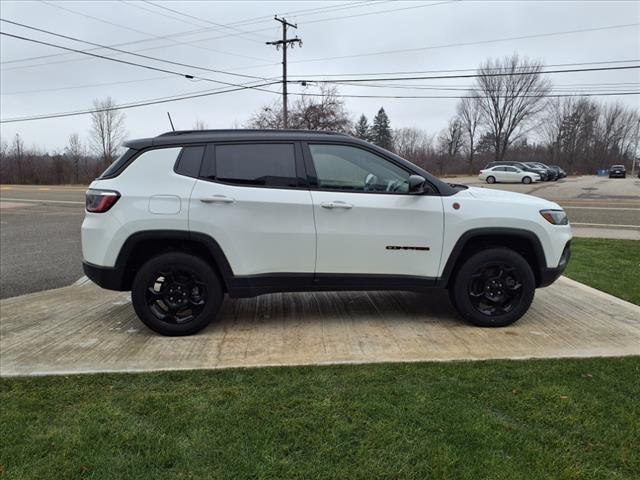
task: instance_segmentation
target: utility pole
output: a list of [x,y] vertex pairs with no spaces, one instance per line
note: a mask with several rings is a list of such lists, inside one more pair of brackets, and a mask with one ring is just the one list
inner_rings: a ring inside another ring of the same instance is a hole
[[283,128],[288,128],[288,115],[287,92],[287,49],[289,45],[293,48],[296,43],[302,46],[302,41],[297,36],[291,39],[287,39],[287,28],[289,27],[297,29],[297,25],[287,22],[285,18],[279,18],[275,15],[274,19],[278,22],[282,24],[282,39],[277,41],[266,42],[267,45],[274,45],[278,49],[282,47],[283,58],[282,63],[282,84],[283,88],[282,92],[283,96]]

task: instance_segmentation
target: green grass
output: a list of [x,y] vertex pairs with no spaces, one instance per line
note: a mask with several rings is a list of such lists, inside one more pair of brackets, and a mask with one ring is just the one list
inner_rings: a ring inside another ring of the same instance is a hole
[[5,478],[63,479],[86,478],[100,479],[283,478],[344,479],[608,479],[637,478],[640,471],[640,357],[604,359],[470,362],[310,367],[7,379],[0,379],[0,462]]
[[633,303],[640,305],[640,242],[632,240],[618,240],[575,238],[572,241],[572,257],[565,275],[575,280]]

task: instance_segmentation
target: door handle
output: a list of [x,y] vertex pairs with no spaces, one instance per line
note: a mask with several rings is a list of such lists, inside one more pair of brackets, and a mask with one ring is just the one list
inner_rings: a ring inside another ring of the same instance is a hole
[[338,208],[343,209],[352,209],[354,205],[344,202],[340,201],[336,201],[334,202],[329,202],[323,203],[320,205],[324,208],[329,209],[334,209]]
[[234,202],[236,200],[233,198],[222,195],[211,195],[213,196],[200,198],[201,203],[213,204],[211,203],[229,204]]

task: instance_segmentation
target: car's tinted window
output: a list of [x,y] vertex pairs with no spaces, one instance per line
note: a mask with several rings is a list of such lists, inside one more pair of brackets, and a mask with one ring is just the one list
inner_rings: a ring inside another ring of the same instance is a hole
[[193,177],[198,177],[200,169],[201,163],[205,148],[204,146],[191,146],[182,148],[181,153],[176,163],[175,172],[182,175]]
[[136,150],[128,149],[119,157],[108,166],[105,171],[101,174],[99,178],[107,178],[112,176],[123,167],[126,163],[136,152]]
[[298,186],[296,174],[294,144],[235,144],[231,145],[215,145],[215,164],[216,180],[223,182],[245,185],[262,186],[294,187]]
[[316,144],[309,146],[318,182],[318,187],[324,189],[366,192],[389,192],[404,193],[408,192],[408,186],[409,172],[381,157],[361,148],[343,145]]
[[508,172],[517,172],[518,170],[516,168],[508,166],[509,167],[504,167],[504,170]]

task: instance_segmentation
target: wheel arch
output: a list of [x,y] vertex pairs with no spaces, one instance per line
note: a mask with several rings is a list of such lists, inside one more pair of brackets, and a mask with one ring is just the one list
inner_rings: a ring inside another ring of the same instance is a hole
[[443,270],[439,283],[444,287],[448,287],[462,263],[473,254],[483,249],[495,246],[509,248],[522,255],[532,268],[536,281],[536,286],[542,286],[544,278],[543,272],[546,266],[545,254],[541,243],[536,234],[528,230],[508,228],[479,228],[465,232],[460,236],[451,252]]
[[134,233],[125,241],[118,255],[114,271],[115,277],[115,290],[129,291],[136,271],[149,259],[159,254],[170,251],[179,251],[196,255],[202,258],[210,264],[219,276],[226,291],[229,286],[229,279],[233,276],[233,272],[227,259],[217,241],[210,236],[202,233],[176,230],[151,230]]

